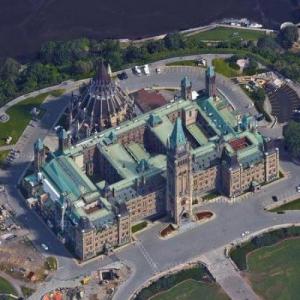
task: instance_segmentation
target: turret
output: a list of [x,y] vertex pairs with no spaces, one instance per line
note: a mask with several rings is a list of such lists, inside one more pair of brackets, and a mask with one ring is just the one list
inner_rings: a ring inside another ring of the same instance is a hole
[[71,135],[62,127],[60,127],[57,132],[58,137],[59,141],[59,151],[62,152],[66,149],[70,147],[71,145]]
[[176,225],[180,225],[183,219],[193,219],[192,208],[192,156],[191,156],[189,144],[185,136],[182,124],[181,119],[177,118],[172,132],[168,142],[167,159],[167,212]]
[[208,97],[215,97],[217,96],[216,83],[216,76],[215,71],[213,66],[209,66],[206,71],[205,75],[206,89],[206,93]]
[[45,148],[42,140],[40,138],[35,142],[34,147],[34,166],[35,172],[39,172],[41,167],[45,161]]
[[185,100],[192,100],[192,84],[190,80],[185,76],[181,81],[181,97]]

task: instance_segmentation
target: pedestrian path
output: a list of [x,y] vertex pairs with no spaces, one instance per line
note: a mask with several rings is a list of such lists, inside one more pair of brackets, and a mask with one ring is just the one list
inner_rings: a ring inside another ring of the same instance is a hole
[[158,272],[159,270],[157,265],[153,260],[150,255],[145,248],[140,240],[137,240],[136,244],[144,257],[147,262],[151,268],[154,273]]
[[210,272],[219,284],[232,300],[258,300],[259,298],[254,292],[251,287],[241,275],[229,258],[226,258],[224,254],[224,248],[222,247],[201,256],[200,260],[206,264]]

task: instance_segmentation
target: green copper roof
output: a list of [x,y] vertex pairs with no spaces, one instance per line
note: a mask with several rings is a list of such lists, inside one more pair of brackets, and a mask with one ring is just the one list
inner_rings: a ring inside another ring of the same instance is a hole
[[60,139],[66,139],[68,136],[68,134],[66,130],[62,127],[60,129],[59,127],[58,136]]
[[172,132],[170,138],[170,147],[171,149],[175,149],[179,146],[187,144],[186,143],[186,138],[183,130],[181,118],[177,118]]
[[189,80],[187,76],[185,76],[181,81],[181,85],[185,87],[190,87],[192,84],[190,80]]
[[43,141],[39,138],[34,145],[34,149],[38,151],[39,151],[43,150],[44,146]]
[[215,75],[215,71],[213,66],[209,66],[206,71],[207,76],[212,77],[216,76]]

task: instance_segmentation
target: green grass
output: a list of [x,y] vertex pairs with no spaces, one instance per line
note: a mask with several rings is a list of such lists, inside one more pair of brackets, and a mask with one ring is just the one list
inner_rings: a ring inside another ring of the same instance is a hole
[[35,97],[29,98],[13,106],[7,110],[7,113],[10,117],[9,121],[5,123],[0,123],[0,145],[5,145],[5,140],[8,136],[12,136],[12,140],[11,144],[15,144],[32,118],[30,112],[34,107],[40,108],[39,107],[43,102],[47,96],[52,95],[57,97],[63,94],[65,90],[58,90],[48,93],[41,94]]
[[9,153],[9,150],[4,150],[6,151],[0,151],[0,168],[2,166],[5,160]]
[[167,65],[165,66],[197,66],[197,61],[193,60],[184,60],[180,61],[177,61],[165,64]]
[[16,291],[15,290],[11,284],[5,279],[1,277],[0,278],[0,293],[5,293],[10,294],[17,295]]
[[209,284],[201,282],[196,281],[192,279],[187,280],[182,282],[170,289],[155,296],[150,299],[153,300],[199,300],[197,299],[206,300],[225,300],[229,299],[228,297],[218,285],[214,284]]
[[240,75],[240,72],[236,70],[231,67],[230,67],[229,63],[228,63],[223,59],[218,59],[220,58],[212,60],[212,63],[215,68],[216,72],[221,74],[227,77],[236,77]]
[[35,290],[25,286],[22,286],[21,289],[23,294],[26,298],[32,295],[35,291]]
[[291,210],[300,210],[300,198],[298,199],[297,199],[291,202],[287,203],[275,208],[270,210],[272,212],[284,211]]
[[147,227],[147,222],[145,221],[142,222],[137,224],[133,226],[132,227],[132,233],[135,233]]
[[217,27],[217,28],[210,30],[197,33],[188,38],[192,38],[205,41],[227,41],[229,40],[238,38],[244,40],[250,40],[254,41],[265,35],[265,33],[261,31],[246,29],[240,29],[221,27]]
[[220,196],[220,195],[219,193],[215,191],[216,192],[212,192],[204,196],[203,197],[203,201],[209,201],[215,198]]
[[45,266],[47,269],[52,271],[57,270],[57,259],[55,257],[51,256],[50,256],[46,258]]
[[295,299],[299,299],[300,289],[299,281],[300,283],[300,239],[288,239],[269,247],[265,247],[255,251],[248,255],[247,260],[249,271],[249,279],[255,292],[263,297],[263,299],[269,300],[278,299],[276,300]]

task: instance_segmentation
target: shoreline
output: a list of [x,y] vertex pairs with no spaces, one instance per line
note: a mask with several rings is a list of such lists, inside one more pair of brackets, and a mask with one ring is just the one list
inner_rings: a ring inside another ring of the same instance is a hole
[[[177,31],[175,30],[171,32],[180,32],[179,33],[187,36],[191,36],[200,32],[203,32],[215,29],[215,28],[224,27],[234,29],[244,30],[257,31],[264,32],[267,34],[277,32],[277,30],[263,27],[261,28],[257,28],[238,26],[231,25],[225,24],[218,22],[214,22],[207,25],[199,26],[186,29]],[[147,36],[140,38],[136,38],[132,39],[128,38],[121,38],[115,40],[117,40],[121,43],[131,43],[136,44],[143,43],[149,41],[161,40],[162,39],[172,31],[165,33],[147,37]]]

